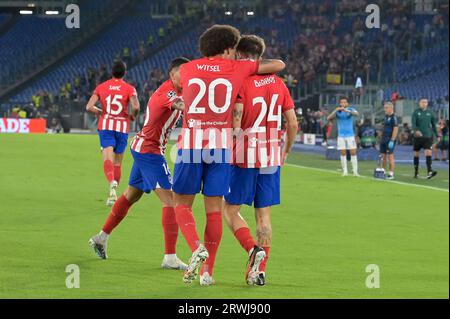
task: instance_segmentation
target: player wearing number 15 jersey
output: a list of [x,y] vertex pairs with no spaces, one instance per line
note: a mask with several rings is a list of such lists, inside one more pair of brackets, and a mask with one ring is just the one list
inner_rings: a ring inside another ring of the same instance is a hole
[[178,234],[178,227],[173,206],[171,187],[171,175],[164,155],[168,138],[172,129],[176,124],[181,115],[184,105],[181,99],[180,74],[179,70],[181,65],[190,61],[184,58],[175,58],[169,66],[169,79],[160,86],[151,97],[148,103],[144,127],[136,135],[131,143],[131,152],[134,160],[127,189],[121,197],[116,201],[108,218],[99,234],[91,238],[90,243],[99,257],[106,259],[106,251],[108,236],[127,214],[130,207],[142,197],[143,193],[155,192],[162,204],[162,222],[165,240],[165,254],[162,267],[167,269],[185,269],[186,265],[176,257],[176,246]]
[[[225,196],[224,217],[229,227],[249,256],[245,278],[248,285],[265,285],[265,269],[270,247],[272,234],[271,232],[270,211],[271,206],[280,204],[280,167],[284,162],[294,142],[298,126],[293,101],[286,86],[280,78],[272,74],[265,75],[254,75],[246,79],[241,89],[234,109],[233,124],[236,136],[234,148],[234,153],[230,184],[230,193]],[[242,58],[260,59],[265,50],[264,40],[254,35],[246,35],[240,39],[237,49],[238,55]],[[257,228],[257,242],[250,234],[249,226],[239,213],[242,203],[250,206],[254,203]],[[283,151],[281,144],[281,125],[282,115],[286,121],[286,139]]]
[[[239,90],[245,78],[256,73],[278,72],[284,68],[284,62],[276,60],[257,61],[253,60],[239,61],[235,60],[236,47],[241,33],[233,27],[225,25],[214,25],[203,33],[199,40],[200,51],[204,57],[185,64],[181,67],[181,82],[185,106],[182,131],[178,144],[179,149],[174,171],[174,183],[173,188],[176,217],[181,230],[193,254],[184,276],[184,282],[189,283],[195,279],[202,263],[200,281],[201,285],[210,285],[214,282],[212,277],[216,253],[222,236],[222,197],[228,193],[231,149],[232,141],[232,110]],[[204,244],[200,242],[192,212],[192,206],[196,193],[201,191],[204,196],[205,209],[207,216]]]
[[[117,199],[116,190],[120,181],[121,175],[121,165],[123,158],[123,154],[127,145],[128,135],[130,124],[130,119],[134,120],[139,110],[139,103],[135,88],[122,79],[126,73],[126,65],[120,61],[113,64],[112,71],[113,78],[98,85],[95,90],[86,107],[87,111],[91,112],[99,116],[98,123],[98,131],[103,159],[104,173],[109,184],[110,188],[110,193],[107,201],[107,205],[112,206]],[[128,115],[128,105],[131,101],[132,109],[132,114]],[[95,104],[100,101],[102,109],[95,108]]]

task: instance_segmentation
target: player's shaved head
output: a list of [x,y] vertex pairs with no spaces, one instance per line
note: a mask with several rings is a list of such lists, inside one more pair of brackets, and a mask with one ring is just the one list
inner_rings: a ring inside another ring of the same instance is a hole
[[180,67],[182,64],[190,62],[190,60],[184,57],[178,57],[174,59],[170,62],[168,69],[168,71],[169,75],[172,71],[173,70]]
[[262,38],[255,35],[243,35],[240,39],[237,47],[237,51],[243,56],[250,58],[259,59],[261,58],[265,51],[266,47],[264,40]]
[[181,86],[180,81],[181,83],[180,66],[183,64],[190,62],[190,60],[184,57],[179,57],[172,60],[169,65],[168,70],[169,77],[175,87],[178,91],[181,91]]
[[122,61],[118,61],[114,63],[112,67],[112,76],[115,78],[120,79],[124,77],[126,72],[126,64]]
[[237,29],[229,25],[213,25],[202,34],[199,39],[199,49],[203,56],[208,57],[212,57],[218,55],[224,54],[226,50],[234,50],[236,47],[240,38],[240,31]]

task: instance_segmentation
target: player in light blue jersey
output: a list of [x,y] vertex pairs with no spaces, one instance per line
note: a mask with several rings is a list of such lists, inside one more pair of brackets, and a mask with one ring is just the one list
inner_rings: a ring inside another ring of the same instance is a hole
[[340,97],[339,102],[340,106],[335,109],[328,117],[328,121],[332,121],[335,117],[337,121],[338,133],[338,139],[337,144],[338,148],[341,152],[341,156],[340,156],[343,173],[343,177],[348,175],[347,162],[347,150],[349,150],[351,155],[351,160],[353,171],[353,176],[359,176],[358,170],[357,153],[357,148],[354,131],[353,124],[353,118],[359,115],[356,109],[349,106],[348,98],[344,97]]

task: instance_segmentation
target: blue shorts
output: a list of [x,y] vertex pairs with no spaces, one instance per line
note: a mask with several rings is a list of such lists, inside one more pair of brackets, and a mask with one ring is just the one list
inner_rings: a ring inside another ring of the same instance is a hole
[[201,189],[203,195],[210,196],[223,196],[229,193],[230,163],[231,155],[229,150],[224,149],[206,150],[195,150],[179,149],[176,163],[174,169],[174,180],[172,189],[176,194],[191,195],[199,193]]
[[272,206],[280,204],[280,167],[260,168],[241,168],[237,166],[232,166],[230,186],[230,193],[225,198],[226,202],[233,205],[240,205],[245,204],[251,206],[253,202],[255,208],[260,208]]
[[391,140],[389,139],[384,139],[386,140],[381,140],[380,145],[380,153],[383,154],[393,154],[395,149],[396,143],[395,141],[394,143],[394,147],[391,151],[388,146],[388,145]]
[[148,193],[157,188],[167,189],[171,189],[172,184],[170,171],[164,156],[163,155],[151,154],[146,153],[142,154],[131,150],[134,161],[131,171],[129,181],[129,185]]
[[114,153],[118,154],[122,154],[125,150],[128,142],[128,134],[109,130],[98,130],[98,132],[100,140],[100,144],[102,148],[103,149],[107,147],[113,147],[114,151]]

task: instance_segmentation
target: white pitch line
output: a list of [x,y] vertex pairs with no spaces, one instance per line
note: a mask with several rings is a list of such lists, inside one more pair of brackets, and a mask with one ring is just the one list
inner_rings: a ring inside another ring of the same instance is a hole
[[[411,183],[402,182],[393,180],[387,180],[377,179],[377,181],[380,181],[390,183],[415,187],[433,190],[441,191],[446,192],[448,193],[449,191],[450,190],[446,189],[435,187],[417,184]],[[288,166],[306,169],[322,172],[337,174],[341,174],[342,173],[332,170],[331,170],[316,168],[293,164],[289,164],[287,163],[284,165]],[[361,178],[372,179],[374,178],[366,176],[361,175]]]

